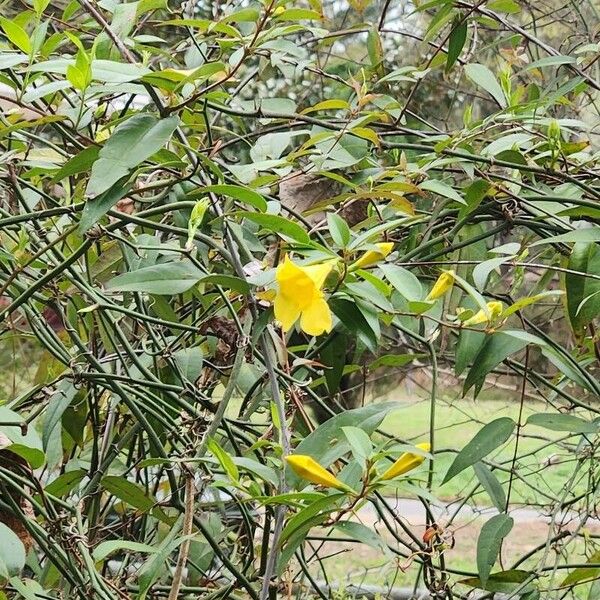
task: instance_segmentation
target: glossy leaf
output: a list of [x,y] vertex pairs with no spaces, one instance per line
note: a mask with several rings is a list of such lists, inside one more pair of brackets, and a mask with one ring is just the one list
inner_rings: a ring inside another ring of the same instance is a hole
[[111,188],[116,182],[130,174],[131,170],[150,157],[167,143],[180,121],[175,117],[159,119],[149,114],[137,114],[117,126],[111,136],[100,150],[98,158],[93,164],[90,178],[86,190],[86,196],[91,197],[96,197]]
[[459,452],[452,463],[445,476],[442,484],[444,484],[463,471],[481,460],[487,456],[496,449],[503,445],[510,437],[515,427],[515,423],[510,417],[501,417],[485,425]]
[[495,563],[499,554],[503,540],[509,534],[512,529],[514,522],[513,518],[504,514],[500,514],[494,516],[483,525],[480,532],[477,544],[477,566],[480,580],[484,589],[488,581],[491,570]]

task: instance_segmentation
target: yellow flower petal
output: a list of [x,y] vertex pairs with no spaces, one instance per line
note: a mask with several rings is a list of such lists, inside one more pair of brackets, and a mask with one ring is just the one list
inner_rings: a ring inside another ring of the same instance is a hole
[[438,278],[433,286],[431,290],[426,298],[427,301],[435,300],[441,297],[449,291],[452,287],[454,283],[455,279],[455,274],[453,270],[451,270],[442,273]]
[[347,491],[348,487],[340,481],[331,473],[317,462],[311,457],[306,455],[287,455],[286,460],[295,473],[303,479],[315,484]]
[[325,300],[321,289],[333,267],[335,261],[328,261],[324,263],[305,267],[295,264],[286,256],[282,264],[280,264],[276,272],[276,278],[278,285],[278,290],[274,301],[275,317],[282,325],[283,331],[289,331],[297,320],[301,318],[300,325],[301,329],[308,334],[315,336],[332,330],[332,319],[331,312]]
[[329,261],[320,264],[305,266],[307,267],[300,267],[304,272],[313,282],[317,290],[321,290],[327,277],[331,271],[335,262],[338,261]]
[[[419,466],[425,459],[425,456],[408,452],[402,454],[383,474],[380,478],[382,480],[388,480],[397,477],[410,471]],[[415,447],[425,452],[429,452],[431,447],[429,443],[423,443],[415,445],[417,446]]]
[[487,302],[488,311],[481,309],[470,318],[463,322],[463,325],[467,326],[478,325],[476,324],[486,323],[495,319],[503,312],[503,306],[502,302],[496,301]]
[[311,300],[315,290],[315,282],[305,273],[303,268],[294,263],[286,256],[283,263],[279,266],[276,272],[276,279],[279,286],[279,294],[288,297],[290,300],[295,302],[301,307],[308,304]]
[[316,336],[320,335],[325,332],[330,332],[332,328],[332,318],[331,311],[327,303],[321,293],[302,311],[300,325],[302,330],[309,335]]
[[377,250],[369,250],[361,257],[351,265],[350,269],[353,270],[370,266],[379,262],[388,256],[392,251],[394,244],[391,242],[376,243]]
[[274,311],[275,319],[281,323],[282,329],[286,332],[290,330],[301,315],[301,308],[298,303],[282,294],[277,294],[274,301]]

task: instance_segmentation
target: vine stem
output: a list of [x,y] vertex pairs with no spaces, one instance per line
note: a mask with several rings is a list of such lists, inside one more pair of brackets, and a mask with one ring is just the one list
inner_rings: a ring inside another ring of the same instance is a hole
[[185,566],[188,558],[191,541],[191,536],[193,529],[194,506],[195,492],[194,477],[189,467],[185,464],[185,495],[184,499],[185,505],[183,526],[182,530],[183,540],[181,544],[175,569],[172,581],[172,586],[167,600],[177,600],[182,583]]

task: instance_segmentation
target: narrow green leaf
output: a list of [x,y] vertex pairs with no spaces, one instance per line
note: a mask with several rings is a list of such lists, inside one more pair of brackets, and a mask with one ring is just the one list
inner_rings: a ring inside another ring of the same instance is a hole
[[385,276],[393,287],[405,298],[410,301],[420,301],[423,297],[423,291],[421,283],[413,273],[402,267],[391,264],[381,264],[379,267],[383,272]]
[[118,275],[105,284],[107,289],[115,291],[143,292],[160,295],[173,295],[187,291],[204,277],[204,273],[187,260],[177,262],[160,263]]
[[598,433],[599,425],[593,422],[585,420],[574,415],[559,413],[537,413],[529,416],[527,420],[527,424],[542,427],[553,431],[577,433],[582,434],[586,433],[593,434]]
[[360,523],[352,521],[343,521],[336,523],[335,528],[339,531],[352,539],[368,545],[387,556],[392,555],[385,541],[372,529]]
[[580,242],[574,244],[569,260],[568,266],[569,270],[584,274],[566,273],[564,279],[567,309],[569,320],[574,331],[577,335],[581,335],[588,324],[600,314],[600,280],[591,278],[585,275],[600,275],[600,249],[597,243],[591,242]]
[[450,71],[460,55],[466,41],[468,29],[468,24],[467,20],[460,17],[460,21],[454,28],[451,33],[448,44],[448,49],[446,61],[446,72]]
[[86,191],[87,197],[96,197],[109,189],[118,181],[129,174],[131,170],[150,157],[164,146],[168,141],[178,125],[179,121],[177,117],[172,117],[161,119],[149,114],[137,114],[117,126],[112,134],[100,151],[98,159],[94,162]]
[[444,479],[442,485],[449,481],[467,468],[478,462],[505,443],[510,437],[515,427],[515,423],[510,417],[501,417],[485,425],[459,452],[448,470]]
[[149,497],[141,486],[122,477],[114,476],[106,476],[102,478],[102,485],[109,493],[133,507],[143,512],[150,512],[156,504],[155,500]]
[[267,202],[263,196],[257,192],[249,188],[240,185],[224,184],[216,184],[209,186],[203,187],[193,191],[188,196],[193,198],[204,195],[207,193],[213,193],[218,195],[227,196],[241,201],[254,207],[264,213],[267,209]]
[[132,552],[151,554],[157,553],[158,549],[147,544],[125,540],[109,540],[99,544],[94,550],[92,555],[95,561],[102,561],[110,555],[120,550],[128,550]]
[[491,70],[486,65],[475,63],[471,63],[465,66],[465,72],[468,78],[491,95],[501,107],[505,108],[507,105],[503,90]]
[[32,45],[29,37],[26,31],[14,20],[0,17],[0,27],[2,28],[8,39],[11,43],[24,53],[29,54],[32,52]]
[[483,462],[476,462],[473,466],[476,475],[481,485],[486,491],[493,503],[500,512],[504,512],[506,508],[506,498],[503,487],[493,472]]
[[310,244],[310,238],[307,232],[297,223],[279,215],[275,215],[242,211],[240,211],[235,214],[252,221],[267,230],[278,235],[292,239],[303,244]]
[[489,519],[482,527],[477,544],[477,563],[479,578],[484,589],[488,581],[491,570],[497,559],[503,540],[510,532],[513,526],[514,522],[513,518],[505,514],[498,514]]
[[0,577],[6,579],[19,574],[25,565],[25,549],[19,537],[4,523],[0,523]]
[[[521,588],[522,584],[526,581],[531,578],[532,574],[528,571],[513,569],[515,570],[504,571],[490,574],[485,586],[478,577],[474,577],[461,580],[460,583],[474,588],[483,589],[487,591],[493,592],[510,594],[517,588]],[[527,593],[532,590],[532,586],[527,586],[523,589],[523,593]]]
[[327,213],[327,220],[330,233],[335,244],[341,248],[345,248],[348,244],[350,242],[351,236],[350,230],[345,220],[335,213]]
[[471,387],[476,386],[476,394],[483,384],[487,374],[508,357],[524,348],[531,343],[539,343],[541,340],[524,332],[514,331],[497,331],[487,335],[464,382],[463,394],[466,394]]

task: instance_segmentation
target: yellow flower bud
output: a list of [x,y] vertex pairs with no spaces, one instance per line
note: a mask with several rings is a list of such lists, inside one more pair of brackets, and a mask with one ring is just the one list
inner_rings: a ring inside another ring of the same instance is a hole
[[[408,452],[402,454],[383,474],[380,479],[383,480],[389,480],[404,474],[418,467],[425,459],[425,456]],[[415,445],[417,446],[415,447],[425,452],[429,452],[431,447],[429,443],[423,443]]]
[[391,242],[381,242],[374,245],[378,248],[375,250],[370,250],[364,253],[362,257],[361,257],[351,265],[350,270],[354,270],[367,267],[375,264],[386,258],[390,254],[393,249],[394,244]]
[[487,303],[488,311],[481,309],[471,317],[464,322],[463,325],[470,326],[489,322],[494,320],[503,312],[503,304],[499,301],[492,301]]
[[427,301],[435,300],[441,297],[449,291],[452,287],[454,283],[455,279],[455,272],[452,270],[446,271],[441,274],[436,281],[431,290],[426,298]]
[[306,455],[289,455],[284,458],[295,473],[300,477],[312,483],[326,487],[334,488],[345,491],[350,490],[347,486],[336,478],[333,474],[323,467],[311,457]]

